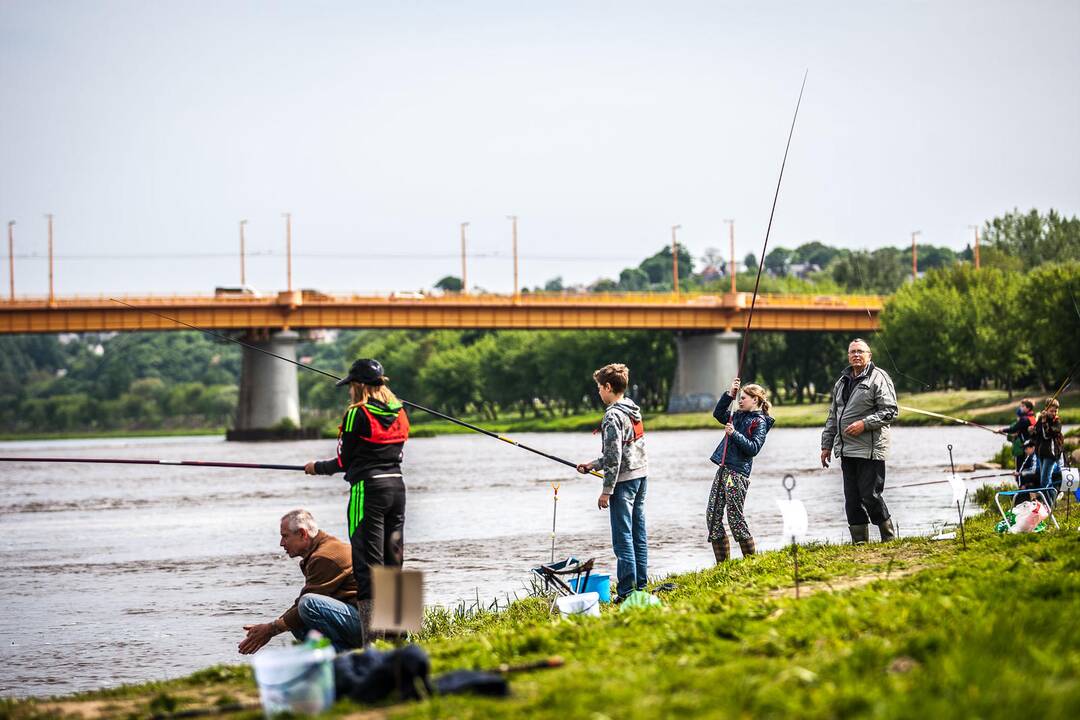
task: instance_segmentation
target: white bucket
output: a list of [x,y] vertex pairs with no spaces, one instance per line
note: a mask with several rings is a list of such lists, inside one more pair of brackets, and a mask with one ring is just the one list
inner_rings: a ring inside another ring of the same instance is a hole
[[301,645],[288,648],[267,648],[253,657],[252,662],[263,708],[267,717],[284,712],[315,715],[330,707],[334,702],[333,647],[311,649]]
[[600,617],[600,600],[598,592],[589,592],[556,598],[556,604],[562,616],[581,615]]

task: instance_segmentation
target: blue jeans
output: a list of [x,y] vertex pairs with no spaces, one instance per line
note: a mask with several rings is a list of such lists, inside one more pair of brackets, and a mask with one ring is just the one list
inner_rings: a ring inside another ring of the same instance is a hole
[[329,639],[338,651],[363,647],[362,627],[357,607],[353,604],[343,602],[327,596],[310,593],[300,596],[297,607],[304,628],[292,631],[295,637],[302,642],[310,630],[316,630]]
[[[1051,485],[1053,472],[1057,467],[1056,459],[1052,458],[1039,458],[1039,487],[1047,487]],[[1047,492],[1047,498],[1052,506],[1055,501],[1056,494],[1056,489]]]
[[644,589],[647,583],[647,538],[644,505],[646,496],[647,478],[617,483],[610,499],[609,510],[613,549],[617,559],[617,595],[622,599],[636,589]]

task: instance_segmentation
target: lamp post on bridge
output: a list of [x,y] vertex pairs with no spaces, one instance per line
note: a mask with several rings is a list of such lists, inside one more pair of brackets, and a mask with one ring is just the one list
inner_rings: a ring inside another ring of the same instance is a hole
[[14,277],[13,254],[13,228],[16,223],[14,220],[8,220],[9,269],[10,300],[14,301],[15,296],[14,289]]
[[53,259],[53,214],[50,213],[45,215],[48,222],[48,255],[49,277],[49,287],[48,304],[51,306],[55,304],[54,295],[54,282]]
[[466,262],[466,229],[470,223],[468,222],[462,222],[460,225],[461,251],[461,278],[462,286],[461,291],[463,295],[468,293],[467,273]]
[[518,249],[517,222],[518,216],[512,215],[507,217],[512,223],[512,241],[513,263],[513,296],[515,300],[519,300],[518,267]]
[[973,256],[975,269],[978,270],[980,267],[980,257],[979,234],[979,225],[969,225],[968,227],[974,231],[974,254]]
[[291,213],[282,213],[286,221],[286,244],[287,266],[287,289],[290,293],[292,289],[291,256]]
[[675,225],[671,227],[672,239],[673,273],[673,287],[674,293],[677,297],[679,294],[678,265],[678,255],[676,235],[677,230],[681,229],[681,225]]
[[240,275],[241,285],[242,289],[246,285],[245,264],[245,226],[247,223],[247,219],[241,219],[239,223],[240,255]]
[[735,250],[734,227],[734,219],[725,219],[723,222],[729,225],[729,237],[730,243],[729,252],[730,254],[729,258],[731,294],[736,294],[736,271]]
[[912,243],[912,278],[913,284],[917,279],[917,254],[916,237],[922,234],[922,230],[918,231],[914,231],[911,233]]

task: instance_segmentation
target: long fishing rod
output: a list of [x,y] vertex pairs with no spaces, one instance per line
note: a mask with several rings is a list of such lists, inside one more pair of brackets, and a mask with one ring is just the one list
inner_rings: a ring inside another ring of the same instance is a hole
[[[808,74],[808,69],[804,74],[790,128],[774,195],[765,237],[760,256],[759,265],[755,281],[751,304],[748,314],[738,362],[736,377],[741,379],[744,360],[749,343],[752,320],[756,304],[763,267],[782,180],[798,113]],[[729,440],[726,437],[720,465],[725,463]],[[729,419],[733,417],[734,411],[729,414]]]
[[[136,311],[147,313],[189,328],[267,355],[338,381],[341,377],[314,367],[280,355],[230,336],[215,332],[151,310],[132,305],[117,299],[110,298],[115,302]],[[399,398],[403,405],[419,410],[479,433],[576,469],[576,463],[521,443],[513,439],[427,407]],[[603,478],[603,474],[595,470],[590,470],[588,474]]]
[[147,465],[231,468],[296,471],[304,471],[306,466],[300,465],[269,464],[263,463],[244,463],[194,460],[130,459],[108,458],[56,457],[0,457],[0,462],[69,463]]
[[905,411],[939,418],[949,420],[953,422],[979,428],[997,434],[1001,434],[998,430],[982,424],[947,415],[900,405],[897,405],[899,409]]

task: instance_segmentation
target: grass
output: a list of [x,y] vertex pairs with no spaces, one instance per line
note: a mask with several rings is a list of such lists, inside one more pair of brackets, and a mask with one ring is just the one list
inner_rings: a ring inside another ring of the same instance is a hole
[[[1080,683],[1074,675],[1080,660],[1080,618],[1074,601],[1080,592],[1080,535],[1075,512],[1062,530],[1036,535],[995,535],[990,514],[969,520],[966,552],[958,542],[910,538],[886,545],[851,546],[815,545],[799,548],[804,597],[793,598],[791,552],[777,551],[670,578],[678,587],[664,595],[665,607],[622,613],[608,606],[600,618],[553,619],[543,598],[526,598],[500,613],[480,612],[448,622],[430,623],[418,640],[431,655],[434,673],[459,668],[487,668],[559,655],[567,661],[563,668],[513,675],[510,699],[448,697],[383,708],[394,718],[651,717],[949,718],[972,717],[1071,717],[1080,702]],[[246,670],[210,670],[186,679],[78,696],[82,703],[124,700],[117,713],[148,713],[152,702],[178,709],[192,707],[193,697],[252,697],[254,690]],[[0,717],[32,718],[57,706],[30,699],[0,703]],[[329,716],[344,716],[362,709],[346,701],[335,706]],[[257,710],[232,717],[258,717]]]

